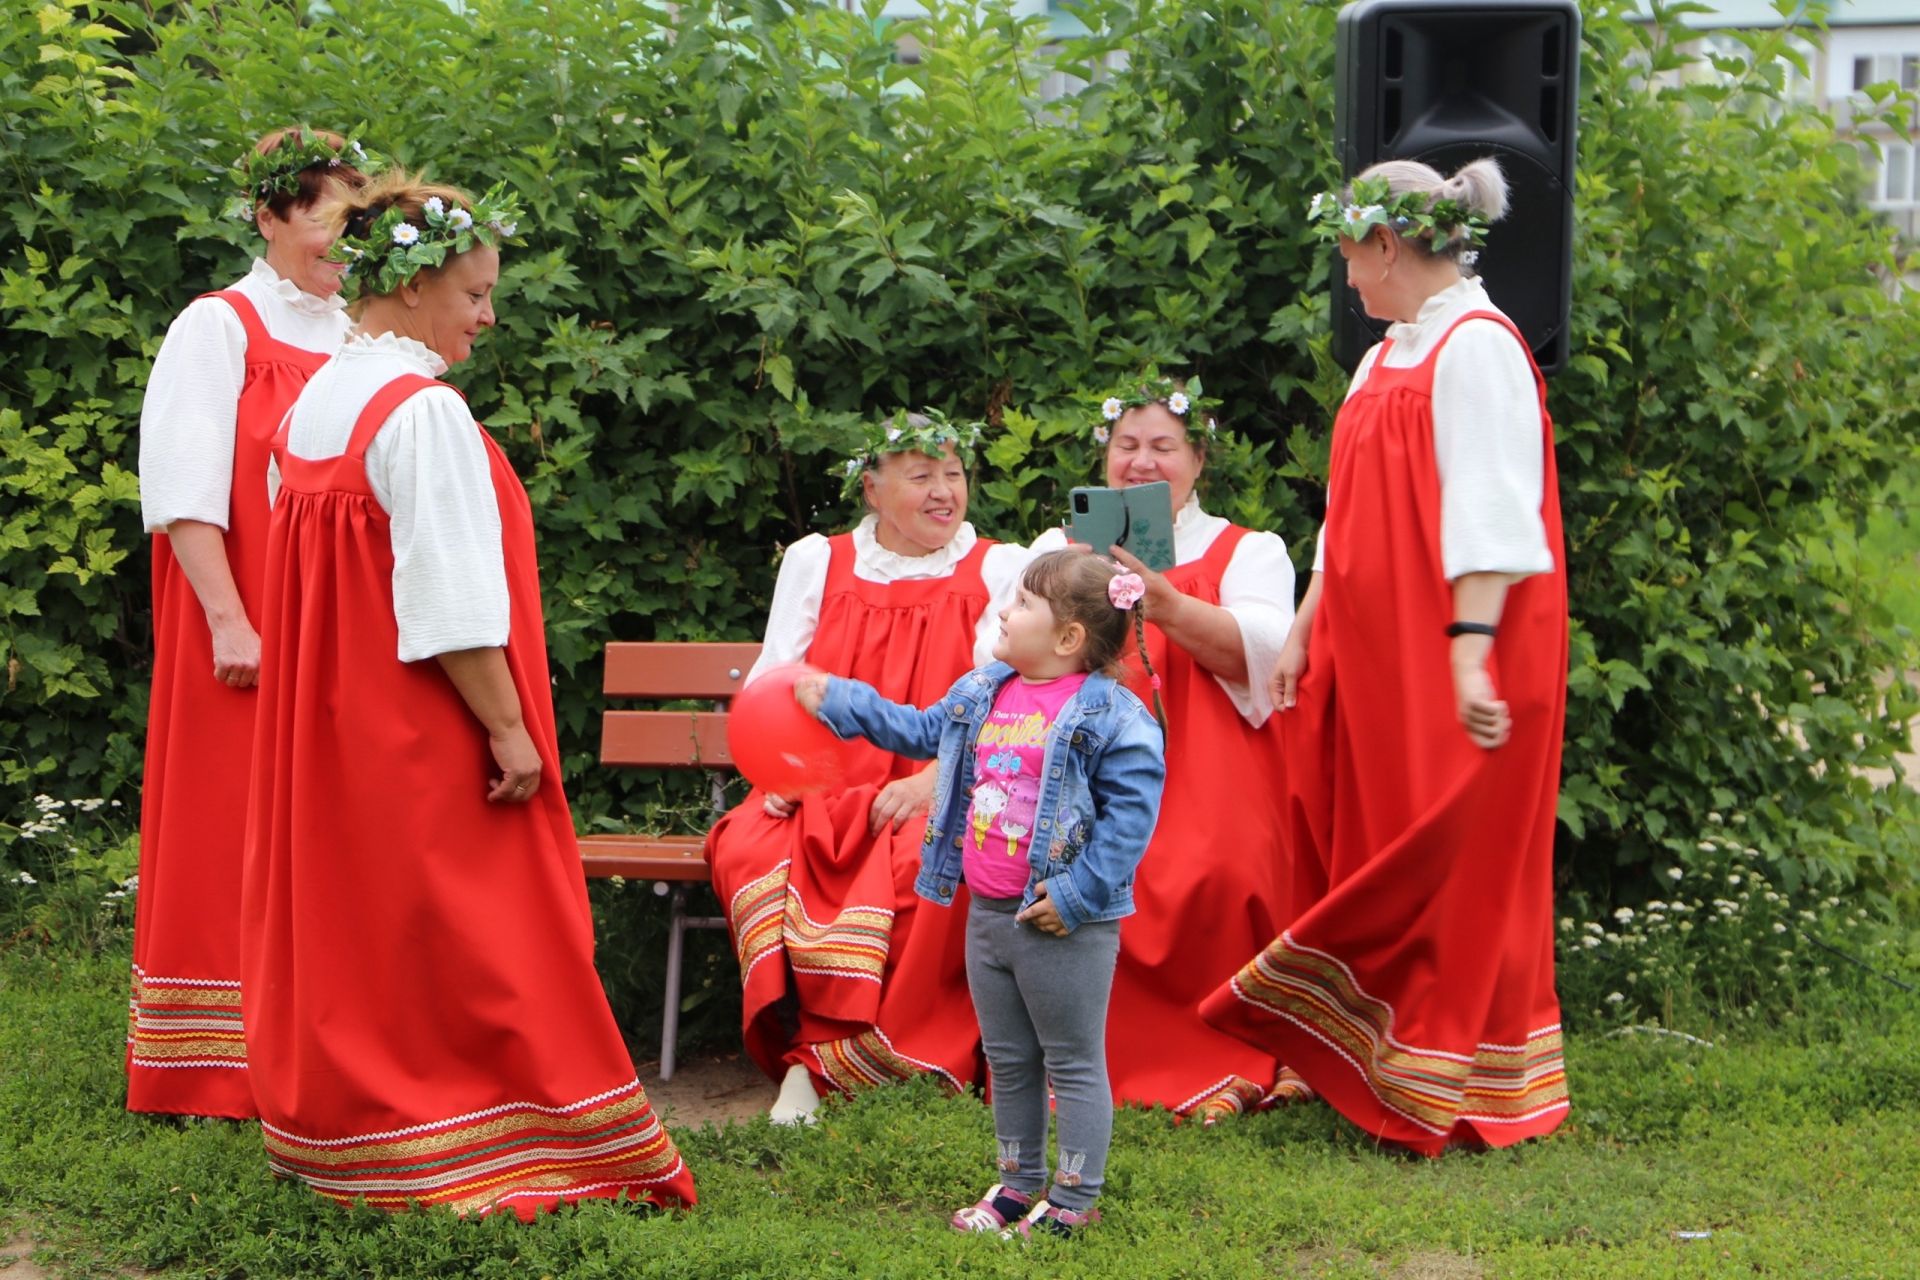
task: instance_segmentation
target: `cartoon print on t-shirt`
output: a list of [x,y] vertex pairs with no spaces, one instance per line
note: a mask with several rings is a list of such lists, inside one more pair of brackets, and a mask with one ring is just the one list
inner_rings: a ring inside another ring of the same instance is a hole
[[976,850],[983,849],[987,831],[993,820],[1007,806],[1008,792],[990,781],[976,786],[972,798],[973,831],[976,842]]

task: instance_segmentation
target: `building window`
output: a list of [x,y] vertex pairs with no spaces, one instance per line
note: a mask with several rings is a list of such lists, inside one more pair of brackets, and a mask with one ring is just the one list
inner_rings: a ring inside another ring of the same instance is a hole
[[1878,54],[1870,56],[1858,56],[1853,59],[1852,90],[1857,93],[1864,91],[1869,85],[1892,82],[1907,90],[1920,89],[1920,54]]
[[1883,168],[1882,203],[1891,206],[1909,205],[1913,203],[1912,193],[1911,172],[1913,148],[1910,144],[1891,142],[1884,145],[1885,160]]

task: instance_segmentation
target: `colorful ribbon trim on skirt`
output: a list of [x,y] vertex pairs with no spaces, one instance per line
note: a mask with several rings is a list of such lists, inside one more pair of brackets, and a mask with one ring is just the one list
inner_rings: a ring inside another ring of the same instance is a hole
[[137,966],[133,967],[128,1034],[131,1062],[136,1066],[154,1068],[245,1068],[247,1064],[242,1019],[240,982],[228,980],[149,977]]
[[1335,956],[1303,947],[1285,933],[1231,980],[1238,998],[1301,1027],[1331,1047],[1360,1073],[1381,1104],[1431,1133],[1446,1134],[1462,1119],[1478,1124],[1518,1124],[1568,1106],[1560,1028],[1556,1025],[1529,1032],[1521,1045],[1479,1044],[1471,1056],[1403,1045],[1393,1038],[1394,1013],[1390,1005],[1362,991],[1350,972]]
[[520,1199],[558,1200],[627,1188],[637,1198],[647,1198],[646,1187],[672,1180],[684,1166],[676,1147],[653,1112],[637,1080],[570,1106],[554,1108],[518,1102],[448,1119],[359,1137],[316,1140],[262,1124],[271,1169],[277,1174],[305,1182],[318,1193],[343,1204],[359,1199],[382,1209],[400,1210],[412,1203],[449,1207],[461,1214],[484,1214]]

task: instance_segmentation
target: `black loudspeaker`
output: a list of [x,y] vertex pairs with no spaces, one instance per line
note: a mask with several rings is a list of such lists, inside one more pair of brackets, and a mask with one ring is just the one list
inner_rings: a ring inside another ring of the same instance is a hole
[[[1509,213],[1489,230],[1476,267],[1492,299],[1520,328],[1544,373],[1555,373],[1567,360],[1581,19],[1576,0],[1359,0],[1343,9],[1337,19],[1335,138],[1338,155],[1348,179],[1381,159],[1419,160],[1448,175],[1470,160],[1489,155],[1500,161],[1510,186]],[[1333,353],[1350,370],[1387,327],[1366,316],[1336,257],[1332,293]]]

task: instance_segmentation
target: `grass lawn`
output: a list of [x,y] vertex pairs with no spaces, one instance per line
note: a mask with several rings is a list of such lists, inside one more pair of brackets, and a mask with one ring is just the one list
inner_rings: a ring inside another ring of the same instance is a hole
[[992,1129],[980,1104],[914,1085],[831,1106],[814,1130],[775,1130],[763,1121],[676,1131],[703,1198],[691,1214],[651,1214],[600,1202],[528,1225],[342,1210],[268,1176],[254,1125],[133,1119],[122,1110],[125,955],[78,958],[0,951],[0,1241],[24,1230],[42,1243],[34,1261],[55,1275],[515,1277],[1089,1276],[1582,1277],[1727,1275],[1889,1277],[1920,1276],[1920,1006],[1909,996],[1831,1020],[1702,1047],[1651,1035],[1573,1037],[1568,1050],[1576,1116],[1556,1137],[1504,1152],[1426,1162],[1384,1153],[1317,1104],[1203,1130],[1132,1110],[1119,1117],[1103,1224],[1076,1242],[1020,1245],[950,1234],[944,1216],[987,1183]]

